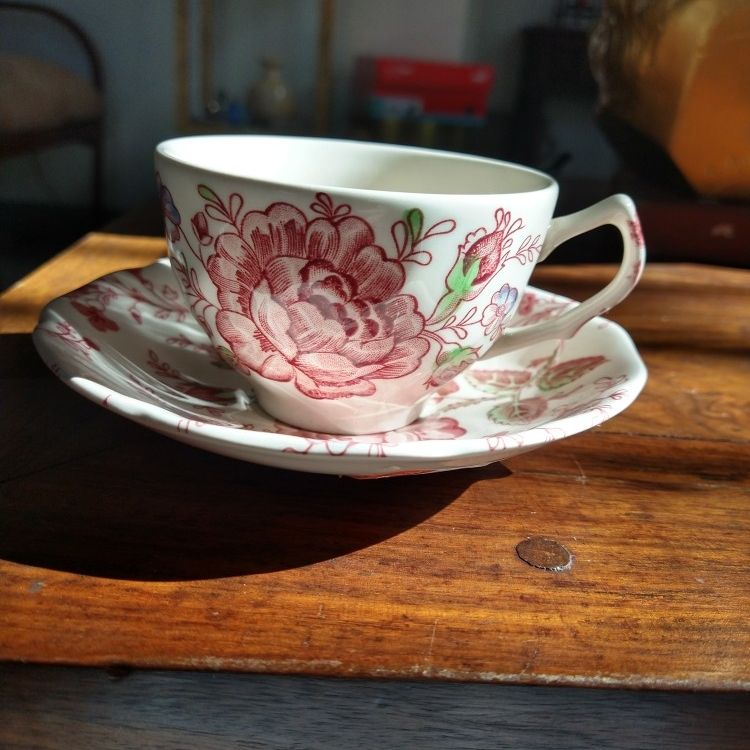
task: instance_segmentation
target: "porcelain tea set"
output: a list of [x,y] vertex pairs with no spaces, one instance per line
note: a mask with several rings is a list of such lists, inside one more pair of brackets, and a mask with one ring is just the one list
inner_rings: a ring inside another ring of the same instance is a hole
[[[178,440],[231,457],[283,468],[364,477],[378,477],[484,465],[585,430],[619,413],[635,399],[645,383],[646,369],[626,331],[600,316],[631,293],[644,267],[645,249],[633,202],[617,194],[573,215],[552,219],[558,192],[556,181],[541,172],[504,162],[425,149],[329,139],[270,136],[203,136],[172,139],[156,147],[156,166],[169,258],[143,268],[109,274],[48,304],[33,337],[43,360],[72,388],[109,409]],[[612,282],[580,304],[527,285],[533,268],[565,240],[605,224],[615,225],[623,236],[622,262]]]

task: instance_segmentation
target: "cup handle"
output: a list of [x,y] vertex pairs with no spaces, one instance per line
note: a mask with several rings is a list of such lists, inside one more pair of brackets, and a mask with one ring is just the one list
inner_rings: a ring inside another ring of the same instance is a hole
[[506,330],[482,358],[493,356],[551,339],[556,340],[570,338],[589,320],[604,313],[627,297],[639,280],[645,261],[646,254],[639,221],[632,199],[622,194],[616,194],[576,213],[553,219],[538,260],[543,261],[563,242],[573,237],[603,225],[612,224],[620,230],[623,242],[622,260],[617,273],[610,283],[593,296],[551,319],[534,325]]

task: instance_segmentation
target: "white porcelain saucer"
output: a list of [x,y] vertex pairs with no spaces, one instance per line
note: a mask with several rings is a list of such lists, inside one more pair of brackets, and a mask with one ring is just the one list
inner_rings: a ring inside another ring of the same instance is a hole
[[[646,383],[647,371],[630,337],[620,326],[599,317],[587,323],[571,340],[547,342],[477,363],[432,396],[421,420],[395,431],[364,436],[335,436],[308,432],[280,423],[259,409],[247,381],[222,361],[184,305],[166,259],[145,268],[110,274],[48,304],[33,335],[36,348],[49,367],[69,386],[91,400],[138,423],[189,444],[230,457],[281,468],[322,473],[374,477],[482,466],[583,431],[611,418],[631,404]],[[529,324],[550,316],[575,302],[530,287],[521,304],[513,325]]]

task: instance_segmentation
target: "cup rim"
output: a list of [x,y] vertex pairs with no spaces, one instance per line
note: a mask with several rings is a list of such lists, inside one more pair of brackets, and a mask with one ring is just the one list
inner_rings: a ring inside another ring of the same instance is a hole
[[[351,196],[371,197],[382,199],[386,196],[420,198],[425,199],[478,200],[513,195],[539,195],[549,191],[559,192],[558,182],[550,175],[534,168],[512,162],[458,152],[414,146],[315,136],[294,136],[270,134],[204,134],[171,138],[159,142],[155,148],[155,156],[165,160],[206,174],[244,180],[271,188],[299,189],[314,192],[327,192]],[[363,187],[359,188],[311,182],[275,180],[240,173],[227,169],[213,169],[192,162],[188,159],[168,152],[170,146],[189,142],[242,140],[267,141],[324,142],[406,154],[429,155],[456,161],[483,164],[526,173],[539,179],[544,183],[537,188],[496,192],[460,193],[417,191],[403,191]]]

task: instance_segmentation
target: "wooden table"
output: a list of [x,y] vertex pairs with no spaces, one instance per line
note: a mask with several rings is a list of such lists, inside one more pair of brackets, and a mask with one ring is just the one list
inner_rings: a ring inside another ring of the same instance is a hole
[[[268,469],[198,451],[143,429],[89,403],[63,386],[40,364],[28,337],[43,302],[113,269],[143,265],[165,252],[161,239],[91,234],[0,296],[0,472],[0,743],[3,747],[496,748],[750,748],[750,272],[687,265],[651,266],[636,292],[612,314],[633,334],[651,373],[646,390],[629,410],[596,429],[488,468],[366,482]],[[612,267],[539,268],[533,283],[580,299],[604,283]],[[553,539],[573,553],[573,566],[558,573],[530,566],[516,553],[519,542],[537,534]]]

